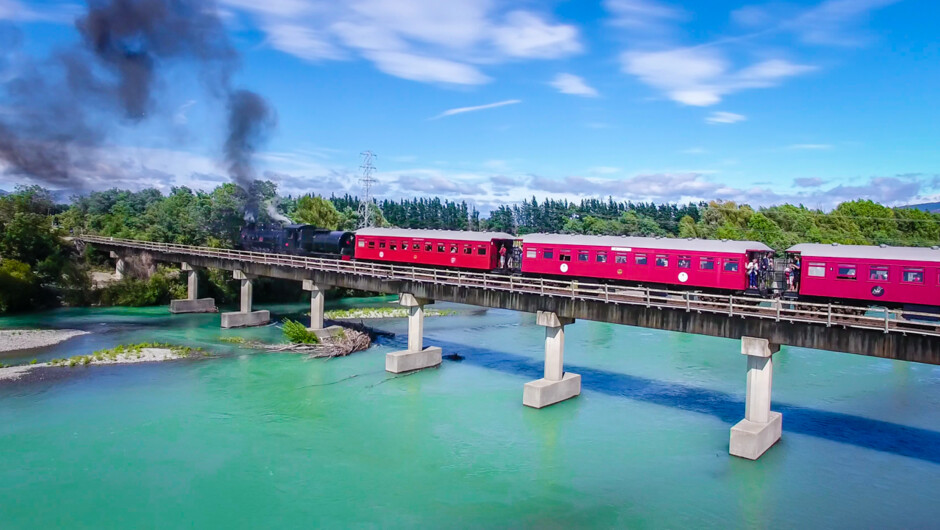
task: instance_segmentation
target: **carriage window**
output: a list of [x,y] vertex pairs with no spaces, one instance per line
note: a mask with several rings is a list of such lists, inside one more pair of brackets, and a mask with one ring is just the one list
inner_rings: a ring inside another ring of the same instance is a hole
[[714,270],[715,266],[715,260],[712,258],[701,258],[700,265],[700,270]]
[[647,258],[646,254],[636,254],[635,257],[635,261],[636,265],[647,265]]
[[807,272],[808,276],[815,277],[825,277],[825,264],[819,263],[810,263]]
[[560,261],[571,261],[571,258],[570,251],[562,250],[559,257]]
[[445,245],[442,243],[440,243],[439,242],[437,251],[440,252],[445,252]]
[[365,241],[363,240],[358,241],[358,247],[364,247],[365,245]]
[[526,258],[532,259],[536,258],[537,252],[535,249],[528,249],[526,253]]
[[598,251],[596,255],[596,262],[601,263],[606,263],[607,259],[607,253],[602,251]]
[[678,258],[677,266],[681,269],[687,269],[691,268],[691,258],[687,256],[682,256]]
[[888,268],[886,267],[871,267],[869,276],[870,280],[883,281],[888,281],[889,277]]
[[450,253],[455,254],[457,253],[457,249],[458,249],[457,245],[453,244],[452,244],[450,248]]
[[582,261],[585,262],[589,261],[589,252],[585,251],[579,251],[578,256],[578,261]]
[[657,255],[656,258],[655,265],[658,267],[667,267],[668,265],[668,257],[664,255]]
[[487,251],[486,247],[485,246],[481,246],[479,247],[478,248],[478,255],[486,255]]
[[465,245],[463,250],[464,252],[464,254],[472,254],[472,247],[469,245]]
[[856,265],[838,265],[837,278],[844,279],[856,279]]
[[375,248],[375,241],[368,241],[368,248]]
[[397,244],[395,243],[390,243],[389,245],[389,249],[392,250],[397,250]]
[[386,242],[384,241],[380,241],[379,244],[379,248],[386,248]]
[[726,272],[738,272],[739,268],[738,260],[726,260],[724,263],[723,270]]
[[924,273],[923,269],[910,269],[904,268],[902,276],[902,281],[908,283],[923,283],[924,279]]
[[[616,254],[615,257],[615,263],[620,264],[626,264],[627,262],[627,255],[623,254]],[[645,258],[644,256],[644,260],[643,264],[645,264]]]
[[553,259],[553,249],[544,249],[543,254],[543,258],[546,259]]
[[426,243],[425,246],[425,251],[429,251],[428,252],[432,251],[432,249],[433,247],[431,243]]

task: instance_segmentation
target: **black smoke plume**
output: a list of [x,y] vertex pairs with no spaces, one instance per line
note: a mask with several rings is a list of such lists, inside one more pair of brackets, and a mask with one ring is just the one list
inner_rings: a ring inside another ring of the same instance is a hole
[[[264,99],[256,93],[246,90],[237,90],[230,94],[228,100],[228,135],[224,148],[229,174],[235,183],[247,191],[251,190],[251,183],[255,178],[252,163],[252,155],[258,149],[258,144],[266,139],[270,131],[276,124],[276,115]],[[249,193],[248,203],[246,207],[246,214],[253,218],[257,216],[258,204],[255,193]]]
[[[0,89],[0,102],[11,110],[0,114],[0,158],[8,167],[8,171],[54,187],[81,190],[88,184],[76,173],[86,174],[98,167],[97,154],[115,123],[132,124],[171,114],[161,109],[160,96],[165,91],[164,72],[174,64],[188,64],[197,71],[214,101],[226,102],[229,113],[227,138],[223,149],[232,180],[248,191],[253,153],[276,123],[275,114],[260,95],[231,87],[231,75],[238,68],[239,57],[231,43],[212,0],[89,0],[87,12],[75,20],[81,45],[58,51],[45,61],[28,61]],[[0,38],[0,44],[9,41],[19,49],[19,32],[7,30]]]

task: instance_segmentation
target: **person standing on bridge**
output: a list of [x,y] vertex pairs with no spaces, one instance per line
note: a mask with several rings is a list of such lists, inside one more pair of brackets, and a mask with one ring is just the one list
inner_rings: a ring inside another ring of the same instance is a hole
[[757,283],[759,268],[758,261],[755,257],[752,261],[747,264],[746,269],[749,280],[749,289],[756,289],[758,285]]
[[800,258],[796,257],[791,267],[792,269],[792,274],[793,278],[794,288],[798,293],[800,288],[801,267]]

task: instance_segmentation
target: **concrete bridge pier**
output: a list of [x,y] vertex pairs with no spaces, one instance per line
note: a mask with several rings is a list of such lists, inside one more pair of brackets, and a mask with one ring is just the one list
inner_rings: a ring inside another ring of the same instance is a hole
[[544,378],[524,384],[523,405],[535,408],[541,408],[578,396],[581,389],[581,375],[572,373],[565,373],[563,367],[564,341],[564,326],[573,323],[575,319],[560,317],[554,312],[537,311],[537,324],[545,327],[546,331],[545,346],[545,365]]
[[780,345],[771,343],[766,339],[742,337],[742,354],[747,356],[747,378],[745,418],[730,429],[730,455],[754,460],[758,458],[782,437],[782,414],[770,410],[773,368],[772,355],[780,350]]
[[258,311],[252,311],[252,302],[253,290],[252,281],[255,276],[246,274],[240,270],[233,270],[234,278],[241,281],[240,305],[240,312],[235,312],[223,313],[221,316],[221,328],[229,328],[259,326],[267,324],[270,320],[270,312],[266,310]]
[[393,373],[399,373],[412,371],[439,365],[442,361],[442,351],[440,347],[423,347],[423,335],[424,305],[433,302],[426,299],[418,298],[409,293],[401,293],[399,303],[409,309],[408,326],[408,350],[390,353],[386,357],[386,371]]
[[307,329],[315,334],[321,339],[333,336],[343,329],[339,326],[335,326],[324,327],[325,301],[325,294],[326,286],[317,285],[313,280],[303,280],[303,290],[311,292],[310,325]]
[[183,262],[180,269],[187,274],[188,291],[188,295],[187,299],[179,300],[171,300],[170,307],[170,312],[174,314],[183,313],[199,313],[218,312],[214,299],[208,298],[198,299],[198,274],[196,269],[187,262]]
[[126,272],[126,262],[123,257],[116,252],[110,251],[109,255],[111,259],[116,259],[115,272],[115,278],[119,280],[124,279]]

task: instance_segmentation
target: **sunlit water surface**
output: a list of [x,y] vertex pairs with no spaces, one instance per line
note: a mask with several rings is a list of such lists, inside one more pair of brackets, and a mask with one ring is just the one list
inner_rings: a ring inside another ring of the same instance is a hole
[[[361,527],[867,527],[937,527],[940,503],[940,367],[786,347],[775,358],[773,408],[784,413],[784,438],[756,463],[728,456],[729,428],[742,418],[745,362],[738,342],[584,321],[566,328],[566,369],[583,375],[582,396],[539,411],[521,406],[523,383],[541,376],[544,332],[532,315],[438,304],[459,309],[460,315],[425,319],[426,344],[441,345],[448,357],[441,367],[399,377],[384,372],[384,355],[406,344],[404,319],[377,321],[376,326],[399,334],[367,351],[331,360],[313,360],[291,354],[265,354],[220,342],[220,337],[240,336],[273,342],[281,339],[278,326],[221,331],[218,314],[169,316],[166,309],[71,309],[0,319],[0,327],[79,328],[92,333],[60,345],[0,358],[6,364],[69,356],[126,343],[158,341],[205,347],[212,358],[143,365],[64,368],[48,381],[0,385],[0,528]],[[302,305],[269,306],[276,318],[300,316]],[[384,305],[386,298],[343,303]]]

